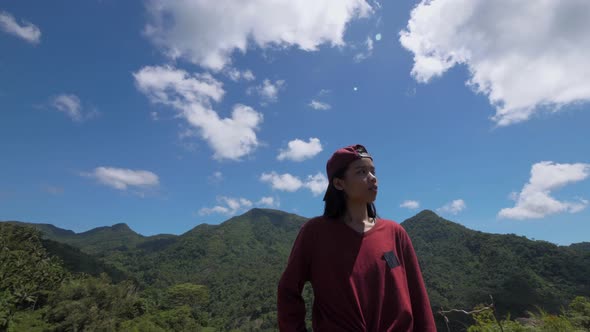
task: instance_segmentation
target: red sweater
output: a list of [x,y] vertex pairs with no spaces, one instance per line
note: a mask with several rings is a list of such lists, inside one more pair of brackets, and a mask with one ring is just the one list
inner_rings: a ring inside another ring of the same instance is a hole
[[314,292],[314,300],[312,312],[312,326],[314,332],[331,331],[393,331],[397,332],[410,331],[436,331],[433,315],[416,256],[408,235],[400,225],[392,221],[377,219],[375,225],[368,231],[363,234],[358,233],[342,222],[327,217],[317,217],[306,222],[302,227],[295,241],[285,270],[280,280],[278,288],[278,323],[281,331],[305,331],[305,304],[301,295],[305,282],[310,281]]

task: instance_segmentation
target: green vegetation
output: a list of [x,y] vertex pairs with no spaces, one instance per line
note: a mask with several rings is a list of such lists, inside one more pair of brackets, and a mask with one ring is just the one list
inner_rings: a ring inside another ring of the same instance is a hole
[[65,272],[55,257],[48,256],[40,241],[39,232],[29,228],[16,227],[8,224],[0,224],[0,330],[7,328],[15,313],[19,310],[32,310],[42,305],[50,292],[58,288],[65,276]]
[[[296,235],[305,218],[275,210],[255,209],[216,226],[200,225],[182,235],[140,236],[123,223],[78,234],[52,226],[9,222],[0,225],[0,330],[25,331],[276,331],[276,287]],[[434,313],[455,308],[478,308],[492,295],[495,300],[493,311],[485,310],[475,314],[450,313],[448,325],[441,314],[435,314],[440,331],[491,331],[502,326],[505,331],[558,330],[586,331],[590,330],[590,251],[585,243],[564,247],[513,235],[496,235],[473,231],[441,218],[430,211],[424,211],[402,223],[410,235],[419,257]],[[307,286],[303,296],[311,303],[313,293]]]
[[[532,241],[520,236],[488,234],[471,230],[442,218],[427,210],[401,223],[410,235],[418,256],[434,310],[454,308],[472,308],[493,296],[498,314],[504,316],[510,314],[514,317],[523,317],[538,307],[552,313],[557,312],[577,295],[590,296],[590,252],[567,247],[562,247],[543,241]],[[460,316],[453,319],[452,330],[459,330],[472,321]],[[443,325],[442,317],[437,317],[439,326]]]
[[561,313],[557,314],[551,314],[539,308],[536,313],[530,311],[527,318],[521,318],[513,321],[510,317],[500,320],[497,318],[493,307],[478,307],[470,314],[474,320],[474,325],[467,327],[467,332],[571,332],[579,332],[590,331],[590,299],[583,297],[576,297],[569,305],[567,309],[563,309]]

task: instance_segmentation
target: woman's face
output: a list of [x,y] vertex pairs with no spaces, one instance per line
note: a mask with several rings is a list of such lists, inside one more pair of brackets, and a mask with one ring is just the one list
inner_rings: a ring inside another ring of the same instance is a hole
[[375,175],[375,167],[372,160],[369,158],[362,158],[351,163],[345,173],[343,178],[334,178],[334,185],[337,189],[342,190],[346,193],[347,198],[350,203],[360,203],[364,204],[374,202],[378,193],[377,179]]

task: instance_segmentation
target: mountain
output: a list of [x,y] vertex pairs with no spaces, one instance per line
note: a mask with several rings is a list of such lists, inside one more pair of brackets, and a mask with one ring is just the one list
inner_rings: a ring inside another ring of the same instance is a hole
[[162,234],[146,237],[134,232],[126,223],[120,223],[110,226],[98,227],[82,233],[76,233],[70,230],[65,230],[54,226],[50,224],[41,224],[13,221],[7,221],[13,224],[31,226],[42,232],[44,238],[55,241],[68,244],[79,248],[83,251],[90,254],[98,254],[115,250],[124,251],[135,248],[136,246],[152,242],[164,241],[177,237],[174,235]]
[[[188,283],[207,285],[212,300],[206,310],[211,313],[211,323],[229,329],[237,328],[257,330],[274,328],[276,323],[276,286],[298,231],[307,218],[271,209],[253,209],[242,215],[234,217],[219,225],[202,224],[179,236],[167,235],[144,237],[132,231],[127,225],[121,224],[98,228],[79,234],[42,225],[37,229],[50,231],[45,237],[79,247],[82,252],[95,255],[110,266],[114,266],[139,280],[144,288],[153,293],[175,284]],[[310,290],[306,290],[306,298],[310,297]]]
[[590,242],[582,242],[580,243],[571,244],[569,247],[569,248],[582,252],[590,253]]
[[[85,253],[98,255],[102,261],[121,270],[137,279],[148,294],[156,294],[161,290],[176,284],[189,283],[207,286],[211,298],[205,309],[209,318],[209,324],[223,329],[258,330],[276,330],[276,287],[297,233],[307,218],[272,209],[252,209],[244,214],[230,219],[219,225],[200,225],[181,235],[163,235],[144,237],[136,233],[124,224],[98,228],[78,234],[48,225],[40,226],[48,230],[47,238],[57,239],[80,248]],[[533,241],[521,236],[492,234],[475,231],[443,218],[428,209],[400,223],[410,235],[421,265],[434,312],[442,309],[470,309],[478,304],[490,302],[490,294],[500,316],[509,313],[514,317],[523,316],[527,310],[535,311],[538,306],[550,312],[557,312],[577,295],[590,296],[590,251],[587,243],[561,247],[544,241]],[[468,322],[468,317],[459,315],[450,317],[458,326],[452,330],[462,330],[460,326]],[[306,286],[304,296],[309,304],[312,297],[310,286]],[[440,316],[435,314],[439,324],[444,324]]]
[[132,276],[106,263],[97,257],[86,253],[77,248],[67,244],[47,239],[42,239],[41,242],[48,254],[59,258],[66,270],[73,273],[83,273],[94,276],[97,276],[103,273],[107,274],[113,282],[119,282],[133,277]]
[[276,286],[288,257],[291,247],[300,227],[307,219],[296,215],[269,209],[253,209],[243,215],[234,217],[219,225],[200,225],[181,235],[174,241],[161,250],[148,252],[142,249],[128,252],[127,260],[117,262],[123,266],[127,266],[129,271],[154,287],[164,287],[177,283],[187,283],[203,284],[208,287],[212,300],[207,310],[212,313],[212,320],[227,329],[248,327],[254,330],[274,328],[276,323]]
[[574,250],[570,247],[561,247],[545,241],[533,241],[521,236],[492,234],[472,230],[442,218],[431,211],[425,210],[402,223],[412,240],[420,262],[433,307],[468,309],[479,303],[489,303],[492,294],[497,311],[504,314],[509,312],[514,316],[524,315],[527,310],[533,311],[538,306],[550,312],[557,312],[577,295],[590,296],[590,251]]

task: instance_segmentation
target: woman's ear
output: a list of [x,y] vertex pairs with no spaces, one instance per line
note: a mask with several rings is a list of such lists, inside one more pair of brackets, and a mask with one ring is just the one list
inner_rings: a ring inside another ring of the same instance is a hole
[[342,191],[344,189],[343,186],[343,180],[339,178],[333,178],[333,184],[336,189]]

